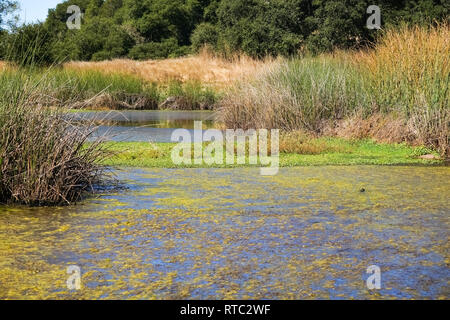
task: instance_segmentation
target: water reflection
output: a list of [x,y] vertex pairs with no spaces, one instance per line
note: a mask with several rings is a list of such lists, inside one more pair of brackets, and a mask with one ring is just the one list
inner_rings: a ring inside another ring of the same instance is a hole
[[108,140],[117,141],[128,141],[145,142],[149,141],[156,142],[171,142],[171,136],[173,131],[178,128],[189,129],[193,135],[194,121],[202,121],[204,130],[215,127],[216,116],[214,112],[208,111],[125,111],[121,112],[117,111],[101,111],[99,112],[81,112],[70,115],[71,118],[81,121],[93,120],[99,127],[91,139],[94,139],[99,136],[108,136]]

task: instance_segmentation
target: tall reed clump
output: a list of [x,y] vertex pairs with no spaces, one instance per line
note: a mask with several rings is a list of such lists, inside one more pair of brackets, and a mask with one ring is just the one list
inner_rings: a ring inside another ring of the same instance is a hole
[[449,154],[450,92],[450,27],[448,23],[424,27],[416,26],[412,27],[404,26],[397,30],[391,29],[386,31],[373,50],[357,54],[355,61],[361,68],[361,72],[368,74],[370,81],[370,91],[376,103],[378,110],[384,113],[394,113],[401,114],[405,119],[408,127],[419,142],[438,149],[443,153]]
[[287,130],[305,129],[313,131],[320,131],[325,121],[344,118],[359,108],[366,108],[370,103],[366,90],[363,77],[352,64],[346,61],[328,56],[321,56],[314,58],[292,59],[269,67],[255,77],[253,81],[240,82],[227,93],[222,101],[220,111],[221,119],[227,127],[251,128],[275,128]]
[[[239,83],[227,92],[221,103],[220,116],[227,127],[252,128],[276,128],[290,130],[302,129],[319,133],[338,133],[340,126],[359,137],[361,132],[393,142],[411,142],[428,146],[440,151],[444,155],[449,155],[449,136],[450,110],[449,103],[450,65],[450,29],[448,23],[426,27],[403,27],[398,30],[386,30],[374,49],[358,52],[342,52],[314,57],[296,58],[272,65],[262,72],[256,75],[254,80]],[[378,122],[382,120],[385,131],[376,123],[371,123],[370,118]],[[354,130],[348,128],[349,118]],[[387,135],[394,135],[391,140]],[[359,130],[358,126],[367,128]]]
[[68,118],[63,113],[37,105],[33,99],[51,89],[51,82],[46,82],[44,78],[37,81],[23,70],[18,70],[15,77],[0,72],[0,86],[2,90],[0,97],[0,203],[17,203],[29,205],[52,205],[67,204],[79,200],[85,191],[89,191],[95,183],[101,179],[103,168],[98,164],[107,154],[100,140],[86,145],[88,138],[94,129],[88,126],[81,126]]

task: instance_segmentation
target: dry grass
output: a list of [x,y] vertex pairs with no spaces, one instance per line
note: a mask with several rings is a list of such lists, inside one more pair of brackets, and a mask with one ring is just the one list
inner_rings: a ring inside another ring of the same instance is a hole
[[225,59],[215,56],[205,50],[197,55],[172,59],[158,60],[138,61],[126,59],[118,59],[110,61],[94,62],[70,62],[65,64],[65,69],[78,71],[83,70],[94,70],[109,73],[121,73],[134,75],[149,82],[166,83],[172,81],[179,81],[183,82],[194,81],[213,85],[218,88],[222,88],[229,85],[236,80],[249,77],[262,67],[276,62],[271,57],[264,60],[255,60],[244,55],[237,55],[231,59]]
[[361,51],[351,56],[355,64],[361,66],[363,71],[368,73],[380,90],[384,89],[395,90],[407,90],[404,94],[411,94],[411,103],[418,102],[412,95],[420,88],[420,92],[426,99],[434,94],[443,95],[450,93],[445,90],[448,86],[448,79],[450,72],[450,24],[442,24],[434,27],[404,27],[398,30],[388,30],[380,40],[374,50]]
[[318,132],[323,126],[323,122],[332,119],[341,119],[351,114],[356,110],[368,104],[367,97],[364,90],[362,77],[350,63],[328,56],[323,56],[314,58],[302,58],[284,61],[277,65],[268,65],[257,73],[253,81],[241,81],[235,86],[228,90],[221,103],[220,114],[221,119],[228,127],[239,128],[253,128],[282,129],[288,131],[302,129]]
[[361,51],[351,56],[355,65],[360,67],[361,71],[369,76],[371,89],[376,95],[377,104],[381,111],[396,111],[413,112],[418,108],[448,109],[450,93],[449,89],[450,73],[450,24],[442,24],[437,26],[423,27],[404,27],[397,30],[388,30],[380,40],[374,50]]
[[378,113],[365,117],[359,113],[330,125],[324,128],[323,134],[332,136],[336,136],[351,139],[364,139],[371,138],[382,143],[392,143],[407,142],[414,145],[416,144],[420,144],[414,134],[408,126],[408,122],[404,117],[391,114],[384,114]]

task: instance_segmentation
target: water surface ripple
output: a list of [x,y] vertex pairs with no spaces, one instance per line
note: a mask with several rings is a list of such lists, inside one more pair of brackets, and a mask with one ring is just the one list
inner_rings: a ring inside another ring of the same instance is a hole
[[[449,213],[450,167],[388,167],[366,166],[283,168],[276,177],[261,177],[258,169],[124,169],[116,173],[129,186],[127,190],[90,199],[76,206],[61,208],[0,208],[0,299],[13,298],[166,299],[214,299],[235,298],[239,299],[386,298],[450,298]],[[82,272],[82,291],[69,291],[66,287],[68,265],[79,265]],[[381,268],[382,290],[368,290],[366,286],[366,268],[376,264]],[[359,192],[363,186],[367,192]]]

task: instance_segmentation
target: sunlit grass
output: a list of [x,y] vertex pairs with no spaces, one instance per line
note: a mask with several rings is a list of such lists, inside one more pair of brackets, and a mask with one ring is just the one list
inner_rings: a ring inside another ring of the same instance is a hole
[[[12,82],[17,80],[22,81],[30,77],[36,84],[36,94],[34,103],[45,106],[70,108],[109,109],[134,109],[155,110],[160,107],[180,109],[195,110],[212,108],[220,96],[220,92],[197,81],[191,81],[183,82],[175,80],[165,83],[148,82],[132,74],[120,73],[106,73],[96,70],[68,70],[57,67],[45,68],[29,68],[25,69],[9,67],[3,71],[3,77]],[[176,104],[163,106],[163,102],[170,97],[176,99]],[[7,81],[0,84],[0,93],[8,90]]]
[[[442,160],[428,160],[420,159],[419,156],[430,153],[436,155],[432,150],[422,147],[412,147],[405,144],[381,144],[368,140],[350,140],[332,137],[324,137],[313,139],[301,146],[295,151],[280,150],[280,167],[328,165],[389,165],[412,164],[440,164]],[[122,142],[121,142],[108,142],[107,149],[114,153],[113,157],[107,159],[101,163],[108,166],[135,167],[172,168],[183,167],[238,167],[249,166],[247,156],[245,165],[215,165],[209,166],[204,163],[200,165],[175,165],[171,158],[171,153],[175,143]]]

